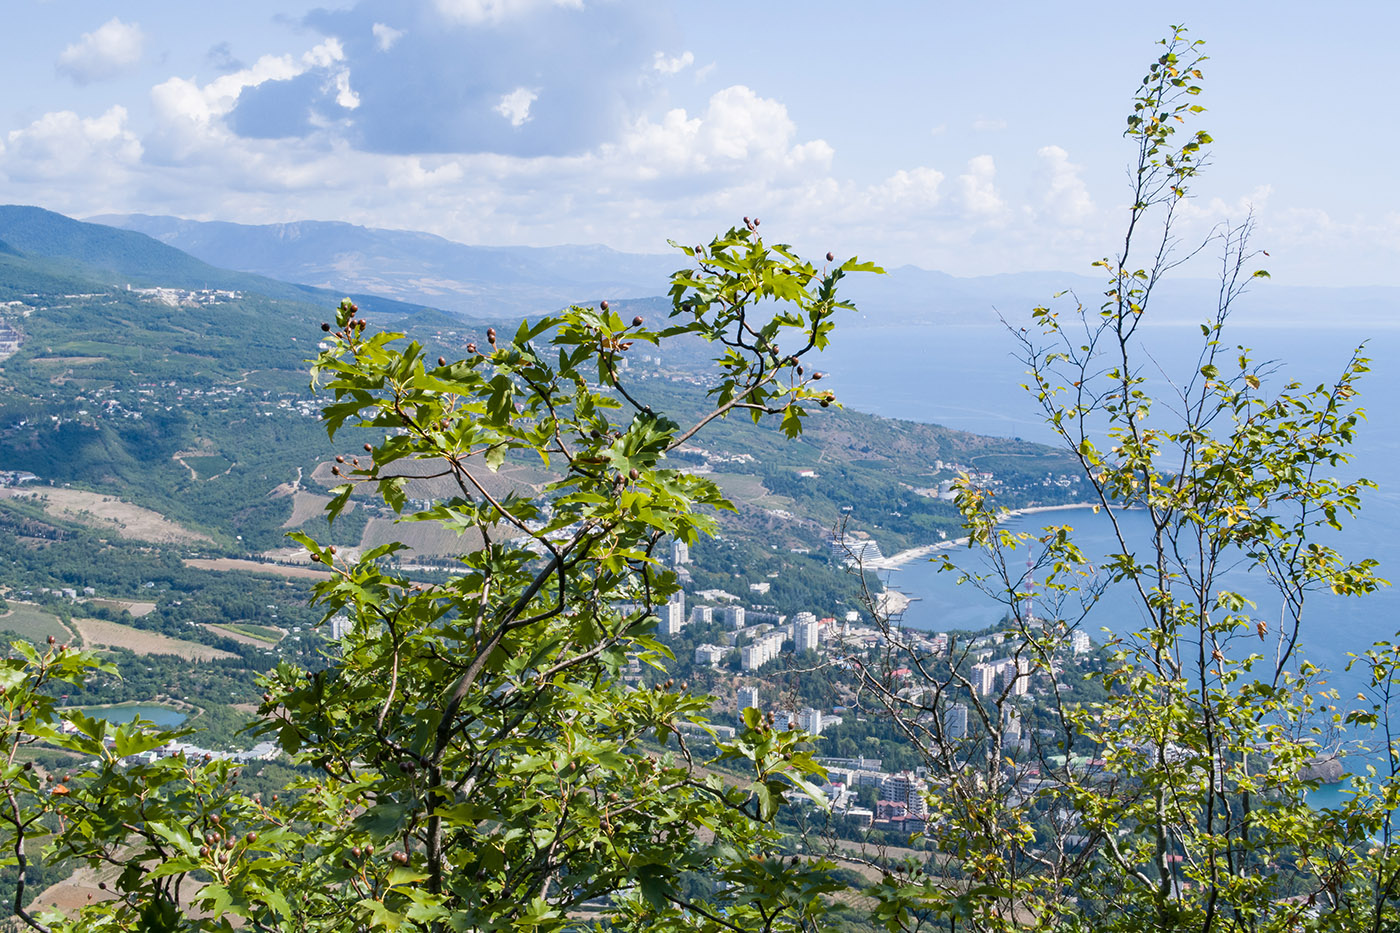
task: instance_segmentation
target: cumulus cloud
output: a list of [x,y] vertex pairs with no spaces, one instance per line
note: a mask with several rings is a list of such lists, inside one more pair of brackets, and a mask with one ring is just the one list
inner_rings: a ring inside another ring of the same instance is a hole
[[114,105],[99,117],[83,118],[71,111],[49,112],[28,126],[8,133],[4,150],[4,173],[11,181],[29,181],[81,177],[89,183],[107,183],[122,176],[125,170],[140,161],[143,150],[140,140],[127,126],[128,114],[124,107]]
[[687,50],[677,57],[667,57],[662,51],[656,51],[654,55],[652,69],[663,75],[674,75],[694,64],[694,54]]
[[139,25],[126,23],[115,17],[92,32],[83,34],[79,41],[66,47],[57,60],[57,70],[81,85],[116,77],[133,69],[139,64],[143,54],[145,38]]
[[992,155],[983,154],[968,160],[966,172],[958,177],[957,184],[961,205],[971,215],[985,217],[1001,214],[1005,208],[1005,204],[995,186],[996,166]]
[[1095,211],[1094,203],[1080,174],[1081,167],[1070,162],[1068,154],[1062,147],[1050,145],[1037,150],[1038,170],[1043,188],[1040,206],[1054,217],[1069,222],[1079,222],[1093,215]]
[[503,95],[494,109],[514,127],[520,127],[530,119],[530,108],[534,101],[538,99],[538,92],[522,87],[518,87],[508,93]]
[[404,32],[380,22],[376,22],[371,26],[371,31],[376,41],[377,46],[380,51],[389,51],[399,39],[403,36]]
[[[658,91],[654,82],[638,81],[643,74],[654,74],[652,50],[661,47],[668,15],[660,4],[628,0],[590,5],[581,13],[578,5],[547,0],[358,0],[341,9],[318,9],[307,15],[303,25],[340,40],[359,107],[351,114],[336,106],[325,75],[310,75],[246,90],[229,116],[228,125],[240,135],[264,138],[321,133],[326,125],[336,125],[344,143],[357,150],[395,155],[489,153],[527,157],[581,155],[617,137]],[[526,108],[519,88],[536,94]],[[507,97],[514,107],[504,114],[500,108]],[[392,38],[392,55],[382,47]]]
[[737,168],[765,174],[802,167],[826,170],[834,152],[824,140],[795,143],[796,128],[783,103],[759,96],[747,86],[735,85],[713,94],[704,114],[692,117],[682,108],[668,111],[658,123],[644,117],[636,120],[619,145],[606,149],[622,151],[638,162],[645,178],[665,174],[700,174]]

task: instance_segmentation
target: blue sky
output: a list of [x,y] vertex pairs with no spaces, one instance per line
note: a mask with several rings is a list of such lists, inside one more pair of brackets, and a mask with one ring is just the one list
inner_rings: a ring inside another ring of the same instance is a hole
[[747,215],[762,217],[765,232],[820,254],[827,249],[966,275],[1041,269],[1079,270],[1112,248],[1122,221],[1129,151],[1120,134],[1131,93],[1171,21],[1185,22],[1209,51],[1201,125],[1214,135],[1213,164],[1197,187],[1183,232],[1195,236],[1253,209],[1275,279],[1297,284],[1400,284],[1400,199],[1393,181],[1397,135],[1389,81],[1400,5],[1388,3],[997,3],[670,2],[666,0],[373,0],[325,4],[11,0],[0,51],[0,201],[38,204],[76,216],[136,211],[255,223],[318,219],[430,231],[468,243],[541,245],[596,242],[634,251],[661,252],[668,237],[693,242]]

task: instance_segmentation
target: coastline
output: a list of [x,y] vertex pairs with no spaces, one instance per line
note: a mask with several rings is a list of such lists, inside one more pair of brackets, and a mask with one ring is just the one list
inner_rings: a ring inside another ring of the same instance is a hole
[[[916,560],[925,558],[939,551],[965,546],[968,542],[968,537],[964,536],[933,544],[917,546],[889,556],[863,562],[863,569],[880,571],[897,569]],[[1000,521],[1042,513],[1095,507],[1095,503],[1082,502],[1057,505],[1027,507],[1010,510],[1000,517]]]

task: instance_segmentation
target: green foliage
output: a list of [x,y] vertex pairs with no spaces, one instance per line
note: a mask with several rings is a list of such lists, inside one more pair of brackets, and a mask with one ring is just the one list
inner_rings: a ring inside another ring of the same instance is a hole
[[[964,580],[1000,597],[1008,611],[1000,653],[1023,666],[1041,693],[1040,729],[1023,736],[1026,708],[1009,681],[976,684],[960,662],[933,661],[892,631],[895,661],[919,670],[918,693],[889,687],[888,666],[864,673],[863,682],[918,744],[934,776],[928,837],[952,863],[944,873],[894,877],[874,893],[893,930],[921,912],[969,930],[1382,930],[1400,923],[1396,850],[1390,837],[1397,801],[1393,648],[1382,644],[1360,658],[1372,675],[1373,708],[1338,721],[1324,675],[1297,653],[1309,597],[1318,591],[1361,596],[1382,585],[1373,560],[1348,559],[1326,541],[1357,511],[1367,480],[1333,480],[1364,417],[1354,402],[1366,362],[1360,349],[1330,385],[1268,387],[1274,369],[1224,341],[1227,318],[1248,284],[1266,274],[1252,268],[1249,222],[1217,232],[1223,255],[1220,301],[1205,318],[1195,370],[1171,375],[1162,394],[1148,388],[1160,367],[1140,333],[1159,282],[1176,264],[1176,213],[1202,163],[1206,132],[1175,135],[1199,111],[1202,47],[1177,29],[1139,87],[1126,135],[1137,149],[1128,229],[1120,254],[1094,263],[1107,277],[1101,303],[1036,308],[1034,329],[1016,332],[1032,393],[1117,536],[1116,552],[1095,569],[1064,526],[1012,533],[986,490],[965,482],[957,503],[984,564],[961,571]],[[1109,583],[1132,593],[1145,624],[1114,642],[1105,663],[1087,673],[1093,692],[1071,690],[1063,683],[1070,636]],[[1311,765],[1336,751],[1334,728],[1378,729],[1389,770],[1353,780],[1360,794],[1335,811],[1310,807]],[[971,739],[951,732],[944,719],[955,702],[966,707]],[[1129,531],[1124,508],[1139,509],[1149,530],[1141,539]]]
[[[348,564],[333,546],[294,534],[332,574],[313,594],[326,613],[348,612],[353,624],[326,668],[282,662],[266,676],[260,729],[308,771],[281,801],[242,793],[232,764],[168,758],[131,761],[181,733],[156,734],[64,713],[78,732],[62,734],[49,695],[60,682],[70,694],[113,671],[91,654],[17,645],[4,702],[11,704],[11,746],[42,742],[83,755],[89,762],[56,789],[24,770],[8,773],[15,835],[41,835],[47,813],[61,818],[48,857],[122,866],[114,900],[88,906],[78,917],[29,919],[56,929],[226,929],[234,916],[261,929],[561,929],[589,905],[615,929],[800,929],[828,911],[825,895],[845,888],[819,861],[803,868],[783,860],[775,813],[792,792],[816,796],[819,771],[800,735],[752,717],[734,740],[715,743],[715,771],[707,771],[680,737],[679,724],[701,723],[713,699],[672,689],[632,687],[618,676],[629,658],[660,665],[669,653],[655,638],[656,611],[678,584],[651,554],[666,537],[695,541],[715,528],[714,511],[730,507],[713,481],[672,468],[667,453],[734,410],[779,419],[789,434],[802,428],[806,403],[829,401],[799,369],[803,355],[823,345],[837,314],[850,308],[834,294],[842,275],[874,268],[852,261],[820,271],[746,227],[695,251],[698,270],[677,274],[672,321],[654,329],[602,307],[576,308],[528,324],[457,361],[428,362],[420,345],[370,331],[347,299],[312,373],[333,395],[323,411],[331,436],[356,425],[381,438],[335,471],[345,480],[327,511],[340,514],[356,489],[372,490],[407,520],[469,531],[459,573],[437,584],[414,583],[382,562],[399,548],[388,544]],[[686,429],[641,401],[619,377],[617,362],[638,341],[652,343],[686,334],[720,345],[722,365],[712,408]],[[482,477],[522,452],[540,459],[556,476],[538,497],[490,494]],[[460,495],[413,510],[404,495],[408,461],[426,461],[454,481]],[[221,706],[201,717],[226,733],[233,717]]]

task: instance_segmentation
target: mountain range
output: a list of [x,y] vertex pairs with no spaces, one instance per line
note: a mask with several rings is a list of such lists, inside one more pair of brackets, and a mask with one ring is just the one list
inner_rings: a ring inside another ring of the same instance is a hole
[[[488,319],[551,311],[567,303],[654,296],[665,294],[671,273],[685,264],[681,255],[623,253],[602,246],[506,247],[464,245],[432,234],[316,221],[261,225],[201,221],[141,214],[93,216],[93,222],[141,233],[210,264],[339,293],[372,294],[414,306],[427,306]],[[843,284],[843,292],[867,312],[865,324],[992,323],[1001,315],[1013,320],[1062,292],[1071,292],[1093,308],[1105,286],[1102,278],[1052,271],[964,277],[904,264],[879,277],[863,276]],[[1313,287],[1272,281],[1256,283],[1241,312],[1251,324],[1314,324],[1320,315],[1336,325],[1385,325],[1400,313],[1400,287]],[[1215,308],[1219,285],[1214,279],[1173,277],[1158,293],[1156,321],[1197,322]]]

